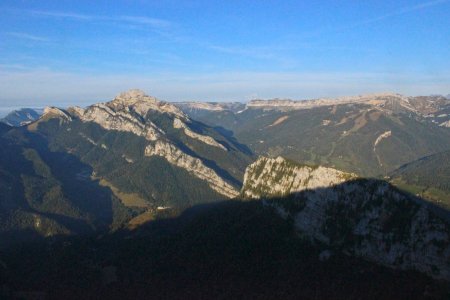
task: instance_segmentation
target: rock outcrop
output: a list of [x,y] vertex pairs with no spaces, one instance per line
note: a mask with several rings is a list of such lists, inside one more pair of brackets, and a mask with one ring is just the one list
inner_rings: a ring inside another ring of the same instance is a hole
[[171,143],[161,141],[157,141],[154,145],[148,145],[145,150],[145,156],[152,156],[156,155],[165,158],[170,163],[176,166],[184,169],[193,175],[207,182],[210,187],[217,192],[229,198],[235,198],[239,193],[235,188],[226,182],[212,169],[204,165],[204,163],[199,159],[189,155],[183,152]]
[[297,231],[304,236],[325,246],[352,255],[356,255],[389,267],[404,269],[415,269],[435,277],[450,280],[450,228],[448,211],[443,211],[431,206],[423,200],[398,190],[386,182],[378,180],[357,179],[354,175],[327,168],[317,168],[315,172],[311,167],[299,165],[281,158],[273,159],[262,158],[248,167],[245,177],[242,195],[252,198],[263,198],[263,203],[274,208],[282,217],[291,219]]
[[[69,108],[67,112],[54,108],[47,108],[42,118],[49,116],[61,118],[64,122],[75,119],[84,123],[93,122],[108,130],[128,132],[146,139],[148,143],[144,151],[144,156],[160,156],[164,158],[170,163],[187,171],[194,176],[203,180],[215,191],[229,198],[233,198],[239,194],[235,187],[224,180],[213,168],[207,167],[200,156],[191,155],[195,151],[189,144],[181,145],[183,142],[177,135],[173,134],[173,129],[181,130],[183,134],[189,138],[202,142],[208,146],[203,151],[229,151],[226,147],[208,135],[196,132],[191,128],[193,121],[178,108],[170,103],[160,101],[154,97],[146,95],[142,90],[131,90],[118,95],[110,102],[94,104],[86,108],[75,107]],[[87,135],[80,133],[78,134],[92,145],[108,149],[106,145],[98,143]],[[126,159],[131,165],[135,161],[122,152],[121,157]],[[166,134],[166,131],[171,131],[171,134]]]
[[227,151],[227,148],[226,148],[215,140],[212,137],[200,134],[193,131],[181,120],[177,118],[175,118],[173,123],[173,127],[177,129],[183,129],[185,135],[209,145],[220,148],[221,149]]
[[346,181],[350,179],[357,178],[355,174],[342,172],[331,168],[321,167],[314,167],[303,165],[299,165],[289,161],[281,157],[271,158],[260,157],[257,161],[247,167],[244,177],[243,197],[258,198],[262,196],[283,196],[309,189],[314,189],[324,187],[329,187]]

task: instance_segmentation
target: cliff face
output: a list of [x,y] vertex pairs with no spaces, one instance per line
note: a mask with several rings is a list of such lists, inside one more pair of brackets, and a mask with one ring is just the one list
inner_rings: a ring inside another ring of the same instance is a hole
[[328,168],[314,168],[298,165],[279,157],[275,159],[261,158],[247,168],[242,195],[252,198],[262,197],[264,204],[275,208],[283,218],[292,220],[296,230],[306,237],[333,249],[353,255],[357,255],[384,265],[401,269],[415,269],[435,277],[450,280],[450,226],[448,222],[448,212],[437,211],[431,208],[422,200],[403,193],[385,182],[377,180],[356,179],[355,175]]
[[243,197],[257,198],[269,196],[284,196],[304,190],[309,189],[314,189],[324,187],[329,187],[343,182],[356,177],[356,175],[339,171],[331,168],[321,167],[300,166],[281,157],[271,158],[260,157],[259,159],[248,167],[244,176]]
[[185,153],[172,144],[159,141],[152,145],[148,145],[145,150],[145,156],[159,156],[165,158],[170,163],[186,170],[194,176],[207,182],[210,187],[217,192],[229,198],[234,198],[240,193],[231,185],[226,182],[212,169],[208,167],[199,159]]
[[[236,155],[237,149],[223,141],[219,142],[216,138],[219,134],[214,132],[214,136],[209,135],[213,130],[192,120],[178,108],[170,103],[160,101],[154,97],[146,95],[142,90],[131,90],[118,95],[110,102],[94,104],[84,109],[79,107],[72,107],[66,111],[55,108],[48,108],[39,121],[31,125],[30,129],[36,129],[38,123],[54,118],[66,123],[73,120],[80,121],[85,124],[94,123],[107,130],[131,133],[146,140],[146,147],[142,149],[143,157],[159,156],[163,158],[169,163],[188,172],[192,175],[206,182],[213,190],[226,197],[232,198],[239,194],[235,186],[229,182],[230,178],[224,180],[221,170],[215,170],[211,165],[218,165],[218,169],[225,169],[221,165],[231,164],[233,168],[230,173],[237,173],[233,159]],[[100,146],[107,151],[109,146],[90,135],[88,131],[77,133],[94,146]],[[128,153],[121,153],[119,160],[123,157],[130,157]],[[126,160],[131,164],[138,158]],[[225,163],[219,162],[214,159],[221,158]]]

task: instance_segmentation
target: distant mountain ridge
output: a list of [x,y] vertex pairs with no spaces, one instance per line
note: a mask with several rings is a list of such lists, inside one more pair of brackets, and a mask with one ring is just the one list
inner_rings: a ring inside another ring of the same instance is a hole
[[355,96],[346,96],[334,98],[324,98],[297,100],[287,99],[279,99],[279,98],[263,100],[264,99],[252,99],[245,104],[238,102],[226,103],[228,102],[173,102],[174,105],[186,110],[198,110],[221,111],[226,110],[236,112],[243,109],[265,109],[282,110],[282,111],[314,108],[324,106],[329,106],[349,104],[365,104],[397,111],[402,110],[410,111],[425,115],[436,112],[445,107],[450,107],[450,98],[438,95],[434,96],[406,96],[395,93],[378,93],[376,94],[366,94]]
[[417,97],[408,97],[391,93],[304,101],[280,100],[260,100],[250,101],[245,108],[236,112],[229,110],[214,111],[202,110],[186,111],[190,116],[209,125],[228,132],[250,147],[255,154],[273,157],[280,155],[297,161],[336,168],[364,176],[385,176],[404,164],[429,155],[450,149],[450,131],[445,125],[450,119],[450,101],[441,96]]
[[5,117],[1,118],[0,117],[0,122],[7,124],[7,125],[16,127],[26,125],[38,119],[42,113],[42,109],[41,109],[22,108],[8,113]]

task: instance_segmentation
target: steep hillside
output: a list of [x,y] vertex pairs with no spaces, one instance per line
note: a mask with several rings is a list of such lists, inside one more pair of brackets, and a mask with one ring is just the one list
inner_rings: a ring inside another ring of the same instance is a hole
[[50,299],[284,299],[446,299],[450,294],[448,283],[433,279],[414,271],[404,271],[388,268],[317,245],[312,245],[295,231],[290,221],[282,219],[272,207],[262,206],[260,201],[231,201],[188,209],[181,217],[152,222],[130,233],[122,232],[97,238],[67,238],[57,242],[26,245],[0,252],[0,288],[0,298],[7,296],[41,295]]
[[450,209],[450,151],[446,151],[444,152],[428,156],[407,164],[390,174],[392,183],[398,186],[422,197],[428,199],[441,206]]
[[92,170],[89,166],[80,162],[76,157],[66,153],[54,153],[49,150],[45,141],[41,137],[31,134],[22,129],[11,129],[0,133],[0,248],[12,242],[27,241],[42,237],[77,234],[100,233],[117,229],[141,211],[128,209],[107,189],[101,186],[98,181],[92,181],[84,175]]
[[137,90],[132,90],[118,96],[110,102],[95,104],[84,109],[76,107],[65,110],[53,107],[46,108],[40,119],[25,127],[13,128],[1,125],[2,153],[0,167],[3,175],[0,179],[2,211],[6,217],[2,218],[0,226],[3,233],[14,237],[14,230],[28,231],[30,236],[41,236],[105,231],[124,226],[136,227],[162,215],[176,214],[181,210],[196,204],[217,201],[238,196],[246,164],[252,159],[251,152],[235,140],[221,134],[212,128],[191,119],[173,105],[160,101]]
[[334,169],[320,168],[315,169],[287,161],[280,157],[275,159],[261,158],[247,168],[242,195],[252,198],[263,198],[265,205],[275,207],[281,216],[292,221],[296,230],[305,237],[338,251],[357,256],[388,266],[403,269],[415,269],[436,277],[450,279],[450,216],[448,212],[432,206],[419,198],[403,193],[386,182],[377,180],[355,179],[353,174],[343,173]]
[[[192,120],[174,106],[145,95],[142,91],[133,90],[117,97],[112,102],[96,104],[85,109],[71,108],[66,111],[54,108],[48,109],[37,123],[31,124],[28,128],[45,135],[53,149],[72,153],[93,166],[97,176],[104,177],[109,181],[115,181],[119,186],[118,176],[124,177],[120,188],[130,191],[132,182],[127,183],[124,181],[144,181],[134,187],[141,194],[149,200],[158,201],[165,206],[176,204],[169,203],[158,194],[158,189],[152,189],[152,194],[142,189],[155,184],[156,179],[161,187],[171,182],[177,187],[191,188],[197,185],[185,184],[188,180],[178,180],[174,178],[164,178],[163,170],[175,170],[166,176],[175,176],[192,177],[193,181],[209,186],[210,189],[202,187],[195,193],[185,191],[180,197],[190,197],[194,194],[204,200],[201,190],[209,193],[206,198],[217,198],[214,193],[229,198],[237,195],[245,166],[250,159],[249,152],[242,152],[245,147],[202,124]],[[153,174],[143,175],[143,170],[155,170]],[[182,201],[182,199],[171,195],[171,201]],[[159,162],[160,166],[151,166]],[[168,189],[159,192],[167,193]],[[161,167],[167,163],[168,167]],[[130,175],[137,172],[141,174]]]
[[222,127],[222,131],[234,136],[240,141],[246,144],[257,154],[275,157],[279,155],[302,162],[333,167],[366,176],[383,176],[405,164],[425,156],[450,149],[450,131],[429,117],[430,112],[436,113],[447,107],[449,101],[426,97],[422,98],[406,97],[394,94],[384,94],[336,99],[324,99],[303,101],[277,100],[264,101],[260,100],[250,102],[244,111],[236,112],[229,110],[205,112],[197,118],[211,126]]

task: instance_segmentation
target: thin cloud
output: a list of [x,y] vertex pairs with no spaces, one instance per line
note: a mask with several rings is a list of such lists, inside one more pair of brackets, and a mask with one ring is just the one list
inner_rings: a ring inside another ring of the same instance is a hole
[[139,25],[147,25],[159,29],[164,29],[169,27],[173,24],[166,20],[161,19],[157,18],[153,18],[144,16],[132,16],[124,15],[116,16],[94,15],[74,13],[70,12],[48,11],[38,11],[34,10],[29,12],[36,16],[58,18],[70,19],[76,21],[98,21],[115,23],[118,21],[125,22],[130,24]]
[[34,10],[29,12],[33,15],[46,17],[65,18],[80,20],[92,20],[93,16],[81,14],[73,13],[62,12],[48,11],[38,11]]
[[387,19],[397,16],[402,15],[416,11],[418,11],[431,7],[443,4],[450,2],[450,0],[438,0],[434,1],[431,1],[412,6],[402,8],[397,11],[395,11],[382,15],[373,18],[369,18],[353,24],[347,27],[342,28],[339,30],[350,29],[356,28],[361,26],[378,22]]
[[450,2],[450,0],[435,0],[401,8],[397,10],[384,14],[360,20],[355,22],[348,25],[340,26],[339,25],[332,28],[325,28],[303,33],[302,35],[286,35],[284,38],[288,40],[297,40],[300,38],[314,38],[318,36],[322,36],[326,34],[330,34],[343,32],[383,21],[391,18],[426,9],[427,8],[445,4]]
[[23,39],[40,42],[46,42],[50,41],[50,40],[44,37],[33,35],[27,33],[19,32],[7,32],[6,34],[13,37],[21,39]]
[[160,19],[138,16],[121,16],[117,18],[121,21],[123,21],[133,23],[146,25],[150,25],[154,27],[163,28],[171,26],[171,23],[168,21]]
[[238,55],[245,56],[262,59],[271,59],[275,57],[270,51],[271,50],[270,48],[246,47],[229,47],[225,46],[209,45],[208,48],[222,53]]

